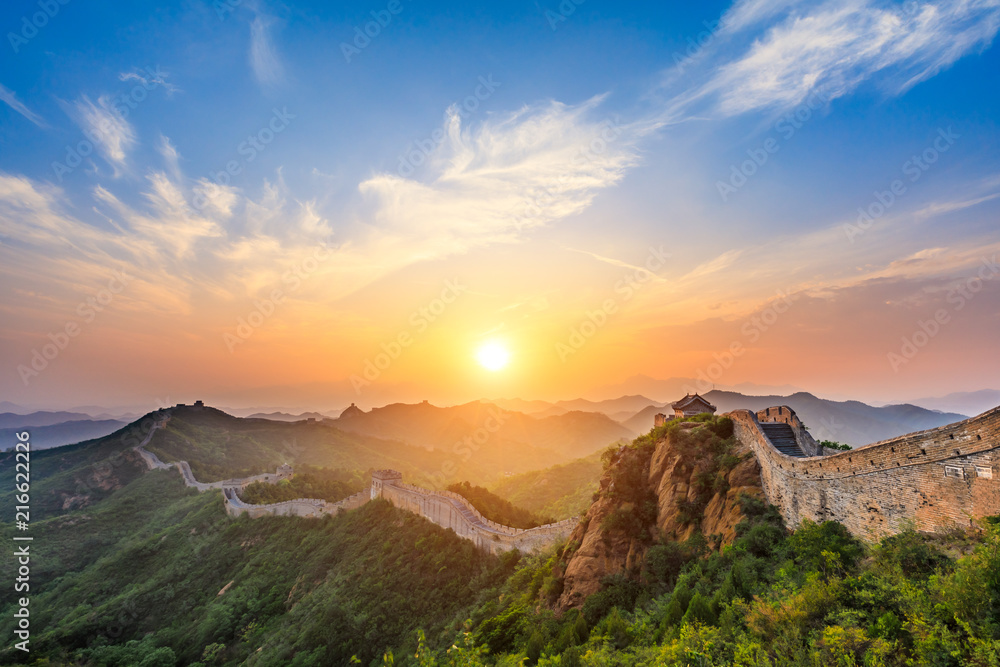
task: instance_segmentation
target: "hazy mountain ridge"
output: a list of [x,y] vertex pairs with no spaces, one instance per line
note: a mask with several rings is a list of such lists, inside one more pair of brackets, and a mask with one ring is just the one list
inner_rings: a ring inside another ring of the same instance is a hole
[[[858,401],[834,401],[817,397],[807,392],[800,392],[790,395],[751,396],[729,391],[713,390],[703,395],[716,406],[718,414],[740,409],[758,410],[781,405],[790,406],[805,423],[813,436],[819,440],[832,440],[846,443],[856,447],[912,432],[933,428],[966,419],[968,415],[935,411],[909,404],[888,405],[877,407]],[[648,432],[653,426],[653,419],[656,413],[663,412],[669,417],[673,416],[669,407],[654,404],[646,407],[621,423],[628,428],[639,433]]]
[[277,411],[279,412],[259,413],[261,412],[251,414],[246,417],[252,419],[266,419],[276,421],[285,421],[289,422],[304,421],[311,419],[319,420],[332,418],[328,415],[317,412],[305,412],[297,415],[285,412]]
[[[410,404],[393,404],[356,416],[329,421],[338,428],[371,436],[401,440],[427,449],[451,451],[464,457],[481,456],[483,452],[493,451],[512,463],[496,471],[527,471],[519,462],[515,451],[526,447],[538,452],[539,460],[548,459],[540,468],[589,455],[623,438],[630,439],[636,434],[601,413],[575,411],[540,418],[502,409],[490,404],[476,401],[457,406],[439,407],[428,403]],[[464,438],[478,433],[482,442],[465,443]]]
[[16,443],[16,434],[24,430],[29,430],[31,437],[32,449],[37,450],[47,449],[77,443],[82,441],[107,436],[127,424],[117,420],[73,420],[42,426],[24,426],[12,428],[0,428],[0,441],[7,443]]
[[959,412],[966,413],[970,416],[977,416],[1000,404],[1000,390],[994,389],[984,389],[979,391],[965,392],[955,392],[942,396],[917,399],[908,403],[929,409],[950,412]]

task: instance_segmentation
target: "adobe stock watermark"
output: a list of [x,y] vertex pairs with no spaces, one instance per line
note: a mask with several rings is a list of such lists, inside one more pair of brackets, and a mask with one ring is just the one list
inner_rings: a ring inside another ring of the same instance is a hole
[[[619,125],[620,117],[615,116],[600,123],[598,132],[585,147],[576,152],[570,162],[575,166],[580,166],[592,161],[605,153],[610,145],[617,141],[625,130]],[[514,213],[515,224],[519,226],[531,224],[535,218],[543,216],[547,206],[562,193],[560,188],[570,180],[570,176],[564,173],[557,179],[555,185],[536,189],[524,205],[522,213]]]
[[566,21],[570,16],[574,14],[578,7],[586,2],[586,0],[562,0],[555,11],[548,9],[544,10],[544,15],[550,26],[553,31],[558,30],[559,24]]
[[395,16],[399,15],[404,8],[400,0],[389,0],[385,9],[370,12],[373,20],[365,23],[363,27],[359,26],[354,26],[354,37],[351,43],[341,41],[340,48],[345,60],[348,64],[365,49],[371,44],[373,40],[381,34],[382,30],[389,26]]
[[[890,183],[887,190],[873,192],[874,200],[865,207],[859,207],[856,224],[844,223],[843,228],[847,239],[853,244],[858,236],[862,235],[896,203],[909,190],[904,180],[897,178]],[[946,129],[938,128],[938,134],[928,147],[918,154],[905,161],[900,168],[910,183],[916,183],[955,143],[961,137],[950,126]]]
[[331,257],[333,248],[327,240],[323,240],[304,260],[295,262],[291,268],[282,275],[281,283],[286,288],[274,287],[264,299],[253,299],[253,307],[247,315],[238,319],[233,331],[223,332],[223,341],[231,354],[235,352],[236,348],[248,340],[258,328],[274,315],[287,296],[298,290],[304,282],[318,271],[321,265]]
[[100,97],[98,102],[105,110],[118,117],[102,117],[96,128],[87,128],[83,130],[84,138],[75,145],[67,145],[65,159],[61,162],[52,162],[51,166],[54,174],[60,183],[83,163],[83,160],[94,152],[97,145],[104,144],[107,138],[116,136],[121,129],[120,121],[124,121],[148,96],[150,92],[160,87],[166,87],[168,91],[175,89],[166,82],[167,74],[156,67],[145,68],[121,75],[121,81],[135,80],[139,82],[129,91],[110,98]]
[[[211,174],[208,180],[212,180],[217,185],[224,187],[229,186],[233,177],[240,175],[249,163],[253,162],[275,139],[280,134],[286,130],[290,123],[297,116],[288,112],[287,107],[283,107],[280,111],[276,108],[272,108],[272,117],[255,133],[250,135],[236,147],[236,152],[242,159],[234,158],[227,161],[223,169]],[[200,190],[194,194],[192,205],[199,211],[203,210],[210,202],[204,191]]]
[[36,3],[40,10],[29,15],[24,15],[21,19],[20,30],[16,33],[11,31],[6,35],[14,53],[18,54],[21,48],[38,35],[40,30],[48,25],[49,21],[58,15],[62,6],[69,4],[70,0],[40,0]]
[[779,137],[769,136],[759,147],[747,149],[748,159],[738,164],[731,164],[729,179],[717,181],[716,188],[723,202],[728,202],[729,198],[743,188],[748,182],[780,149],[783,141],[787,142],[813,118],[815,113],[824,107],[831,99],[816,91],[803,102],[776,122],[773,130]]
[[658,248],[650,247],[644,267],[638,267],[615,283],[613,290],[619,296],[606,298],[596,310],[588,310],[578,323],[572,327],[566,341],[557,341],[555,345],[556,353],[562,363],[566,363],[569,358],[577,352],[607,324],[613,315],[619,312],[621,304],[625,303],[632,299],[636,292],[656,277],[656,273],[663,269],[671,255],[665,252],[662,245]]
[[[404,155],[400,157],[397,173],[404,178],[410,176],[416,168],[424,164],[436,148],[442,144],[447,135],[444,129],[440,127],[433,131],[428,138],[411,142],[404,151]],[[488,99],[502,84],[493,80],[493,75],[489,74],[485,78],[480,76],[473,94],[466,97],[461,104],[453,104],[448,110],[448,115],[455,113],[464,120],[479,108],[480,103]]]
[[378,380],[382,373],[391,366],[394,361],[399,358],[403,351],[414,343],[417,336],[423,333],[464,293],[468,291],[467,287],[459,283],[458,279],[446,280],[440,295],[411,313],[409,320],[412,329],[404,329],[387,342],[380,343],[381,351],[372,358],[366,358],[361,374],[352,374],[350,381],[357,395],[361,395],[363,388]]
[[16,369],[23,384],[27,387],[33,379],[39,376],[69,345],[72,339],[77,337],[83,329],[82,325],[91,323],[113,302],[114,298],[126,288],[133,278],[122,271],[118,271],[110,278],[105,287],[85,299],[77,305],[75,312],[80,319],[68,319],[60,330],[48,334],[49,341],[39,348],[31,349],[31,357],[27,364],[19,364]]
[[714,384],[734,365],[736,361],[746,353],[749,345],[753,345],[771,328],[776,324],[782,314],[787,312],[800,295],[778,290],[776,296],[767,307],[745,320],[740,329],[740,333],[743,338],[732,341],[729,347],[722,352],[713,352],[714,361],[704,368],[698,370],[695,380],[695,386],[685,386],[686,393],[704,393],[714,388]]
[[887,360],[893,372],[898,372],[901,367],[907,364],[941,332],[943,328],[952,321],[954,314],[960,312],[984,287],[986,282],[994,280],[1000,273],[1000,265],[995,254],[991,259],[983,258],[976,275],[961,281],[947,293],[946,301],[951,307],[950,311],[944,308],[937,309],[931,318],[924,320],[918,320],[916,329],[909,335],[903,337],[898,351],[890,351],[887,355]]
[[[451,453],[463,463],[467,463],[479,449],[489,441],[493,435],[501,429],[507,418],[501,410],[495,407],[489,407],[487,411],[488,416],[480,427],[476,428],[471,434],[453,443]],[[458,465],[453,458],[448,458],[442,464],[439,472],[426,474],[426,479],[434,489],[442,489],[446,487],[447,480],[458,472]]]

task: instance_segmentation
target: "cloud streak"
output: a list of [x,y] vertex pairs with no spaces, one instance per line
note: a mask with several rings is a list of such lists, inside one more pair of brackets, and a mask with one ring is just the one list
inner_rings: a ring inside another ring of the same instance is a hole
[[554,102],[525,107],[512,113],[489,119],[474,127],[463,127],[459,114],[451,109],[444,123],[445,140],[430,154],[424,170],[418,177],[408,178],[381,172],[362,182],[358,189],[372,206],[371,215],[375,228],[435,256],[463,251],[485,243],[517,241],[527,231],[584,211],[599,192],[618,183],[638,160],[636,145],[642,134],[642,127],[621,125],[611,118],[600,119],[595,113],[603,98],[597,97],[575,107]]
[[[890,94],[900,94],[949,66],[968,53],[989,46],[1000,27],[1000,0],[940,0],[936,2],[913,2],[891,6],[863,0],[827,0],[818,4],[777,0],[746,0],[736,3],[722,18],[720,50],[737,51],[736,57],[715,57],[708,81],[679,94],[670,106],[670,116],[709,115],[728,117],[756,111],[775,112],[798,105],[815,92],[830,100],[849,94],[865,82],[881,76],[880,85]],[[750,29],[767,19],[780,18],[759,35],[750,35]],[[740,54],[738,40],[753,37],[751,44]]]
[[273,86],[279,83],[283,77],[284,69],[273,43],[271,35],[272,19],[262,14],[256,14],[250,25],[250,49],[249,58],[255,77],[260,84],[266,86]]
[[15,93],[0,83],[0,100],[6,104],[18,113],[37,126],[43,128],[48,127],[43,119],[32,111],[17,98]]
[[136,134],[130,123],[114,109],[112,97],[104,95],[100,96],[96,104],[83,94],[72,107],[71,115],[84,133],[95,145],[105,159],[114,167],[116,177],[127,165],[128,152],[136,142]]

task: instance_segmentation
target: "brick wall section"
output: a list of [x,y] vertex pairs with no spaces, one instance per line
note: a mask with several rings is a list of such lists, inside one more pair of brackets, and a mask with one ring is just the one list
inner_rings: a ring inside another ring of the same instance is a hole
[[401,483],[402,474],[391,470],[373,471],[370,487],[334,504],[324,500],[304,498],[264,505],[254,505],[242,502],[237,493],[255,481],[276,483],[282,479],[281,475],[267,473],[247,478],[226,480],[209,483],[197,482],[186,460],[166,465],[145,448],[157,428],[161,428],[167,423],[165,419],[156,423],[142,443],[135,448],[150,470],[175,467],[180,473],[186,485],[202,492],[219,488],[223,493],[225,512],[234,517],[246,514],[253,518],[278,515],[317,518],[344,510],[354,509],[377,497],[385,498],[398,507],[416,513],[445,528],[450,528],[458,535],[474,542],[480,547],[495,554],[515,548],[525,552],[541,550],[567,537],[578,523],[578,517],[547,525],[525,530],[503,526],[487,519],[461,495],[447,491],[433,491]]
[[516,548],[524,552],[541,550],[567,537],[578,523],[576,517],[556,523],[529,529],[517,529],[498,524],[483,517],[464,497],[449,491],[437,492],[405,484],[397,479],[378,480],[373,478],[372,497],[382,497],[396,506],[420,515],[440,526],[451,529],[459,536],[473,541],[478,547],[495,554]]
[[332,503],[319,499],[311,499],[305,498],[264,505],[257,505],[245,503],[240,499],[236,491],[238,487],[227,487],[223,489],[226,513],[233,517],[247,514],[252,518],[275,515],[286,516],[297,516],[318,518],[328,514],[337,514],[341,509],[346,510],[354,509],[369,501],[370,497],[370,487],[360,492],[338,502]]
[[807,430],[804,424],[797,416],[795,412],[786,406],[778,406],[758,411],[756,415],[759,422],[784,423],[791,427],[797,443],[806,456],[822,456],[824,448],[815,440]]
[[734,421],[736,437],[753,448],[760,462],[763,487],[769,501],[778,507],[790,527],[798,524],[802,519],[839,521],[857,536],[873,541],[897,532],[909,525],[926,532],[940,532],[959,527],[968,527],[979,517],[1000,514],[1000,407],[968,420],[933,429],[909,434],[833,455],[802,458],[788,457],[775,450],[758,426],[763,420],[797,419],[791,409],[783,405],[780,412],[738,410],[728,414]]

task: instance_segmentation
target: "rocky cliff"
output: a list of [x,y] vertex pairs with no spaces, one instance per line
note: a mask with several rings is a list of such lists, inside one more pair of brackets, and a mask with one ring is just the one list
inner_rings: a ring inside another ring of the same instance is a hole
[[738,500],[741,494],[763,498],[759,466],[750,447],[741,446],[732,435],[732,422],[725,418],[714,418],[710,421],[671,423],[605,456],[606,467],[595,500],[584,518],[570,536],[563,558],[563,590],[555,606],[558,612],[581,606],[588,596],[598,591],[605,576],[623,572],[635,578],[643,577],[644,554],[655,541],[684,541],[699,533],[706,537],[710,548],[719,548],[734,541],[736,525],[743,519]]

